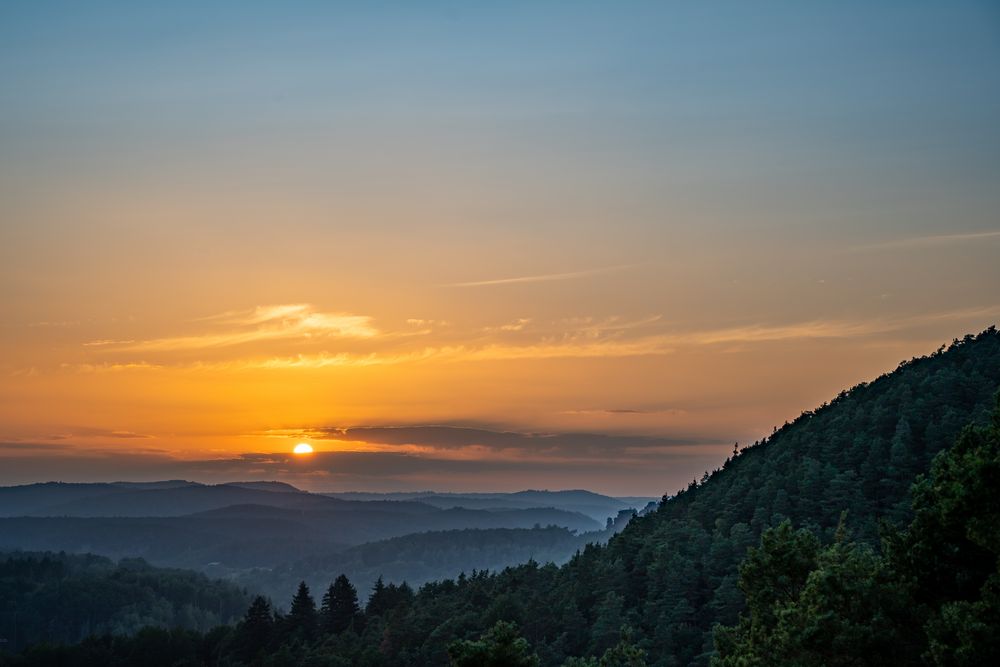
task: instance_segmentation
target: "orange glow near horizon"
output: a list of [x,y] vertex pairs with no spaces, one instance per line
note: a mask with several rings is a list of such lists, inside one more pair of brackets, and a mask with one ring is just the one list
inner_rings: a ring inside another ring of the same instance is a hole
[[[396,329],[373,318],[364,326],[379,333],[362,339],[317,327],[301,337],[302,312],[290,322],[262,320],[258,312],[283,312],[271,306],[221,318],[181,317],[181,326],[154,339],[119,324],[108,325],[100,345],[93,344],[99,332],[44,326],[25,327],[32,334],[19,342],[22,364],[0,380],[5,441],[21,445],[4,451],[13,469],[30,455],[51,461],[52,471],[68,456],[120,466],[109,455],[128,447],[129,458],[151,462],[145,477],[157,477],[156,470],[181,470],[174,475],[204,479],[276,477],[314,490],[386,488],[443,488],[590,487],[654,495],[724,460],[734,441],[748,442],[769,432],[773,426],[835,395],[838,390],[892,368],[898,360],[934,350],[946,329],[973,330],[996,311],[957,311],[891,324],[874,320],[678,332],[657,320],[634,326],[625,318],[544,321],[537,317],[506,320],[509,324],[470,327],[453,317],[445,324],[405,324]],[[314,468],[282,470],[255,458],[283,449],[301,456],[305,438],[326,442]],[[606,445],[552,446],[555,436],[569,433],[610,434]],[[145,340],[172,340],[184,337],[183,350],[143,345]],[[464,473],[455,481],[445,481],[478,462],[493,472],[486,476]],[[78,335],[78,344],[59,344],[60,356],[49,357],[54,338]],[[609,476],[639,481],[600,486]],[[361,472],[343,472],[345,455]],[[299,444],[275,447],[280,439]],[[58,419],[48,408],[58,402]],[[220,346],[227,337],[241,342]]]
[[[654,496],[675,491],[723,462],[736,441],[748,443],[855,384],[1000,320],[1000,191],[997,187],[1000,45],[985,16],[944,3],[903,15],[869,2],[864,8],[788,9],[779,25],[740,10],[728,20],[706,9],[649,3],[624,11],[613,2],[575,13],[543,3],[462,3],[461,10],[411,2],[387,12],[321,2],[295,13],[276,3],[253,3],[239,11],[139,6],[109,14],[74,2],[54,13],[38,3],[6,3],[0,31],[0,483],[181,478],[209,481],[279,479],[315,490],[501,490],[569,488]],[[315,446],[310,457],[290,453],[302,441]]]

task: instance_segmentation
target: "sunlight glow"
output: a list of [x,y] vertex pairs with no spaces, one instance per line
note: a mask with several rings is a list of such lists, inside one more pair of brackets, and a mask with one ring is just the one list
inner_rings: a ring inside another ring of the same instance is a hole
[[293,453],[297,455],[304,455],[313,453],[313,448],[310,444],[306,443],[299,443],[294,446]]

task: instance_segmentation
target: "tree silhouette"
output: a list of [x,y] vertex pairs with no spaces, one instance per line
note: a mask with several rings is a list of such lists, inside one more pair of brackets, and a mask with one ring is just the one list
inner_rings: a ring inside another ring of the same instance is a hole
[[272,608],[267,599],[262,596],[257,596],[253,601],[237,631],[235,642],[238,654],[245,660],[252,660],[262,649],[266,648],[273,635],[275,623]]
[[356,590],[345,575],[341,574],[329,587],[322,600],[321,617],[323,630],[328,633],[340,634],[353,627],[358,630],[362,618]]
[[314,639],[317,633],[317,612],[315,603],[305,582],[299,584],[298,590],[292,600],[289,613],[285,619],[286,627],[291,635],[298,635],[308,640]]

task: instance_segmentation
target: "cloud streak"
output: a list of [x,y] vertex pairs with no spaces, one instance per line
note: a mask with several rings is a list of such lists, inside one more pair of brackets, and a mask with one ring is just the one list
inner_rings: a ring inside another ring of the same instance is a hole
[[[720,444],[717,440],[698,437],[673,437],[606,434],[602,433],[530,432],[500,431],[476,427],[441,425],[407,425],[394,426],[325,427],[299,430],[294,437],[362,443],[395,447],[416,446],[439,450],[456,451],[471,448],[490,450],[494,452],[515,452],[528,455],[565,456],[616,456],[631,450],[683,447],[695,445]],[[283,437],[293,437],[286,432]]]
[[1000,239],[1000,230],[987,230],[989,231],[951,234],[916,236],[857,246],[852,249],[861,251],[870,250],[934,247]]
[[464,282],[452,283],[444,286],[451,287],[465,288],[519,284],[558,281],[572,280],[621,271],[636,266],[632,265],[621,265],[571,272],[543,274]]
[[315,312],[306,305],[287,305],[219,315],[218,319],[243,328],[197,336],[153,339],[139,343],[118,345],[102,340],[97,348],[102,354],[205,350],[259,340],[284,340],[291,343],[308,342],[314,347],[323,340],[376,339],[380,347],[367,351],[322,351],[195,360],[157,361],[124,358],[102,363],[63,364],[64,369],[83,372],[155,371],[165,369],[218,372],[231,371],[360,368],[425,363],[457,363],[663,356],[691,347],[746,345],[790,341],[863,338],[910,330],[946,321],[982,320],[1000,315],[1000,304],[918,315],[847,320],[813,320],[780,324],[757,323],[688,331],[664,331],[660,315],[634,320],[582,317],[559,321],[556,329],[539,326],[528,317],[485,329],[489,338],[482,338],[482,329],[467,333],[469,339],[451,344],[418,346],[402,344],[409,336],[378,332],[368,317]]
[[288,304],[284,305],[262,306],[249,311],[233,311],[202,319],[228,326],[225,330],[208,332],[194,335],[158,338],[136,342],[105,340],[91,341],[84,346],[97,346],[130,351],[174,351],[197,350],[228,347],[255,342],[322,337],[355,338],[374,338],[380,333],[369,316],[341,313],[328,313],[315,311],[309,304]]

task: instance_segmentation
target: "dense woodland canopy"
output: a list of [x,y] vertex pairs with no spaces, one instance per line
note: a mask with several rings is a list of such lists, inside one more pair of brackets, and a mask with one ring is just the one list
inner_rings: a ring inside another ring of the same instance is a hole
[[856,665],[898,663],[976,665],[997,657],[999,510],[995,489],[1000,488],[1000,416],[994,397],[1000,384],[1000,336],[993,327],[850,390],[738,452],[722,466],[633,522],[605,546],[587,546],[562,568],[531,562],[496,573],[476,572],[419,588],[378,584],[363,606],[347,579],[334,581],[319,609],[306,585],[299,586],[287,613],[278,614],[270,601],[258,597],[235,628],[198,633],[149,629],[132,636],[99,636],[72,647],[38,646],[7,664],[131,664],[141,654],[145,664],[380,665],[707,665]]
[[133,634],[145,626],[174,627],[188,630],[205,631],[240,618],[251,598],[245,591],[190,571],[152,567],[141,559],[123,559],[117,563],[107,558],[91,555],[16,553],[0,554],[0,638],[7,640],[2,647],[12,651],[42,640],[73,643],[93,634]]

